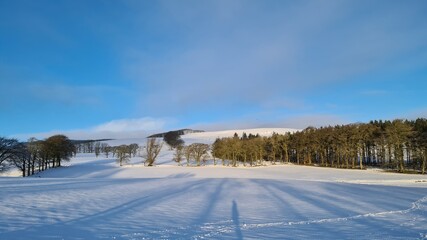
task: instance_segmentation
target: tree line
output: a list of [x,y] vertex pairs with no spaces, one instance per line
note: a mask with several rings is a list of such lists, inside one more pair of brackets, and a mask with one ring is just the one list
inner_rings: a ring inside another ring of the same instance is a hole
[[22,172],[23,177],[32,175],[37,172],[43,171],[52,168],[60,167],[63,161],[68,161],[76,152],[76,147],[68,137],[61,135],[55,135],[43,140],[38,140],[34,138],[30,138],[26,143],[17,141],[19,140],[0,137],[0,172],[7,170],[10,166],[14,166]]
[[10,138],[0,137],[0,172],[8,170],[11,167],[15,167],[21,171],[23,177],[30,176],[36,173],[52,168],[60,167],[63,161],[68,161],[78,153],[94,153],[97,158],[103,152],[108,159],[111,154],[114,159],[116,157],[120,166],[129,162],[130,158],[136,156],[139,149],[139,145],[135,143],[127,145],[114,146],[110,146],[106,143],[102,143],[103,140],[94,140],[74,141],[63,135],[55,135],[43,140],[39,140],[35,138],[31,138],[26,142],[21,142],[16,139]]
[[[180,138],[182,134],[177,131],[171,131],[163,134],[163,141],[169,146],[171,150],[175,149],[174,157],[173,160],[178,163],[178,166],[181,166],[183,161],[186,160],[186,166],[194,165],[193,163],[197,166],[201,166],[201,164],[205,164],[210,156],[210,145],[202,143],[193,143],[189,145],[185,145],[185,141]],[[199,130],[195,132],[200,132]]]
[[[355,169],[364,169],[368,167],[376,167],[401,172],[415,172],[425,174],[427,166],[427,119],[422,118],[415,120],[399,120],[387,121],[377,120],[365,123],[319,127],[308,127],[304,130],[293,133],[279,134],[275,133],[268,137],[243,133],[241,137],[236,134],[232,137],[216,139],[212,145],[201,143],[193,143],[187,146],[178,134],[171,133],[165,134],[163,139],[171,148],[175,149],[174,159],[180,166],[185,161],[187,166],[193,165],[198,166],[205,165],[209,159],[213,158],[213,165],[220,163],[227,166],[256,166],[263,165],[267,162],[271,164],[286,163],[327,167]],[[100,141],[73,142],[63,135],[55,135],[44,140],[30,139],[25,144],[14,139],[0,138],[0,171],[5,171],[9,166],[14,166],[21,170],[23,176],[30,176],[36,172],[61,166],[61,162],[67,161],[78,152],[85,153],[94,153],[97,157],[103,152],[108,159],[110,153],[121,166],[125,164],[140,151],[145,166],[153,166],[163,146],[162,142],[154,138],[148,138],[146,146],[140,148],[138,144],[122,145],[114,147]]]
[[240,164],[253,166],[262,164],[266,161],[272,164],[283,163],[291,163],[303,165],[311,165],[327,167],[363,169],[369,166],[382,168],[400,172],[417,172],[425,174],[427,157],[427,119],[422,118],[415,120],[400,120],[386,121],[378,120],[365,123],[332,126],[316,128],[310,127],[294,133],[280,134],[274,134],[270,137],[263,137],[243,134],[241,138],[235,133],[234,137],[217,139],[212,146],[212,156],[221,160],[223,165],[237,166]]

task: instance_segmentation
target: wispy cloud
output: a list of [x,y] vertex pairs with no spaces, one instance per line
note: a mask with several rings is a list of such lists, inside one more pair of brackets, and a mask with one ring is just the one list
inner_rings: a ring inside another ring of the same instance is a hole
[[269,128],[273,127],[282,128],[288,128],[303,129],[312,126],[316,127],[351,123],[351,121],[343,117],[335,115],[319,114],[313,114],[309,115],[304,115],[292,116],[271,120],[260,120],[252,118],[243,118],[230,121],[208,122],[196,124],[189,126],[194,129],[210,130],[214,131],[221,130],[246,129],[251,128]]
[[[405,53],[427,46],[427,34],[423,25],[411,16],[424,14],[419,9],[394,2],[385,6],[379,3],[330,1],[321,3],[315,1],[294,3],[282,2],[269,3],[253,2],[236,6],[235,1],[212,2],[190,8],[172,2],[163,2],[162,10],[170,14],[163,19],[153,19],[152,24],[162,26],[161,31],[175,30],[176,34],[175,40],[179,45],[168,42],[168,52],[158,51],[154,53],[149,50],[133,45],[126,51],[124,71],[128,77],[136,81],[146,93],[139,98],[141,108],[163,113],[176,113],[206,106],[219,112],[222,107],[246,105],[271,108],[273,102],[300,101],[312,92],[335,83],[344,84],[353,81],[364,74],[384,71],[384,66],[392,64],[398,69],[412,58]],[[268,9],[269,15],[260,15],[259,8]],[[224,13],[222,9],[232,9],[233,14]],[[298,91],[299,98],[287,96]],[[283,108],[280,103],[276,108]]]
[[[22,102],[30,102],[34,104],[39,104],[39,106],[53,105],[57,105],[65,107],[74,106],[94,107],[98,107],[106,103],[107,97],[112,95],[119,96],[124,96],[129,95],[129,91],[122,87],[115,87],[104,85],[95,85],[73,84],[65,83],[57,79],[44,80],[44,81],[37,80],[31,81],[31,79],[26,76],[14,76],[10,77],[6,75],[4,79],[9,81],[4,81],[0,82],[0,88],[8,90],[1,94],[0,100],[8,104],[0,106],[1,108],[11,107],[15,107]],[[38,77],[42,79],[41,75],[33,78],[33,79]],[[3,74],[0,73],[1,78]]]
[[96,139],[111,138],[115,139],[128,138],[141,138],[157,132],[166,130],[170,126],[174,124],[176,120],[169,118],[162,118],[142,117],[144,118],[128,119],[120,119],[114,120],[85,129],[79,129],[64,131],[53,131],[38,133],[19,134],[12,136],[21,140],[25,140],[31,137],[35,137],[41,139],[43,139],[56,134],[63,134],[67,136],[71,139]]
[[[144,117],[133,119],[118,119],[107,122],[85,129],[79,129],[64,131],[53,131],[38,133],[21,134],[10,136],[24,141],[31,137],[35,137],[39,139],[43,139],[56,134],[64,134],[72,139],[94,139],[111,138],[116,139],[139,138],[163,131],[167,131],[176,128],[177,124],[177,120],[170,118],[160,118]],[[202,122],[180,127],[188,127],[194,129],[209,131],[253,128],[276,127],[303,129],[309,126],[315,126],[315,127],[339,124],[349,123],[349,121],[339,116],[317,114],[319,115],[313,115],[293,116],[284,118],[276,119],[270,121],[266,120],[262,121],[249,117],[245,117],[233,120],[209,122]]]
[[93,128],[92,127],[93,131],[98,132],[120,132],[143,131],[148,131],[146,132],[164,129],[167,124],[171,122],[171,119],[164,119],[166,118],[157,119],[149,117],[143,117],[145,118],[131,119],[123,119],[115,120],[105,123],[99,125]]
[[[0,89],[8,89],[0,94],[0,110],[9,112],[0,117],[5,134],[35,130],[84,128],[79,134],[86,132],[116,134],[134,126],[155,128],[160,122],[130,120],[143,115],[155,117],[171,116],[178,121],[177,125],[213,126],[215,121],[237,128],[259,126],[303,127],[320,123],[333,124],[345,121],[347,116],[354,120],[397,115],[408,109],[425,107],[424,93],[427,46],[426,15],[427,3],[422,0],[404,2],[392,0],[328,1],[301,1],[187,0],[183,1],[116,1],[60,2],[53,4],[35,2],[24,5],[10,1],[1,9],[0,24],[6,47],[0,57]],[[414,89],[414,94],[401,95],[405,89]],[[30,126],[22,116],[29,116]],[[121,118],[130,118],[126,120],[106,121]],[[105,121],[99,126],[87,127]],[[129,134],[140,130],[136,127]],[[91,11],[95,6],[99,11]]]

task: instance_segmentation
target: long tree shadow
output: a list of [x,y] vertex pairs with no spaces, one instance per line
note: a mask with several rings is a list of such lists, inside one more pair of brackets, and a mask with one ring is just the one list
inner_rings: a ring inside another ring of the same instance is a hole
[[[342,199],[337,195],[355,191],[352,185],[344,185],[333,183],[323,183],[310,190],[300,186],[278,181],[268,180],[258,182],[264,184],[265,188],[270,189],[271,193],[276,192],[280,195],[284,196],[289,195],[301,201],[305,205],[313,206],[314,212],[308,211],[305,209],[301,209],[302,216],[307,215],[305,220],[295,220],[288,223],[284,222],[283,226],[285,226],[288,230],[297,231],[305,229],[304,236],[314,236],[322,238],[330,238],[327,236],[335,236],[335,238],[350,238],[360,235],[361,229],[372,234],[378,234],[371,236],[384,237],[390,236],[399,237],[407,237],[416,235],[416,230],[409,230],[403,227],[391,219],[383,218],[379,222],[374,213],[365,216],[354,208],[352,201],[348,201],[346,206],[344,203],[346,198]],[[369,200],[375,200],[382,197],[383,191],[375,191],[376,187],[370,186],[364,186],[360,189],[356,187],[358,195],[349,195],[360,200],[363,199],[365,203],[369,203]],[[318,236],[318,232],[324,232],[324,235]],[[340,229],[348,229],[348,231],[340,231]],[[366,190],[367,195],[362,194]],[[328,191],[322,191],[317,191],[322,189]],[[395,219],[400,217],[394,216]],[[316,212],[324,214],[316,214]],[[305,226],[313,226],[308,228]],[[367,236],[359,236],[363,238]],[[393,191],[393,188],[388,189]]]
[[359,213],[354,210],[344,206],[339,206],[332,197],[325,198],[323,194],[319,194],[318,192],[309,191],[304,188],[298,188],[294,186],[288,185],[284,188],[280,182],[275,182],[271,181],[266,187],[272,188],[284,193],[291,195],[295,198],[301,200],[309,206],[316,208],[325,212],[331,214],[331,217],[338,217],[343,215],[341,214],[348,215],[354,215]]
[[111,176],[118,173],[124,169],[114,164],[116,160],[111,158],[109,159],[99,159],[92,161],[81,163],[73,164],[69,166],[65,166],[57,168],[52,168],[42,172],[36,174],[32,177],[40,177],[45,178],[43,177],[54,178],[103,178]]
[[237,202],[234,199],[232,202],[232,218],[236,234],[237,239],[241,240],[243,239],[243,235],[241,230],[239,218],[239,214]]
[[137,183],[148,182],[157,180],[157,178],[152,178],[114,179],[105,178],[105,179],[86,178],[60,179],[37,179],[27,178],[20,181],[24,182],[25,181],[29,183],[23,186],[0,187],[1,192],[3,193],[0,198],[6,197],[5,195],[13,193],[20,193],[24,192],[28,194],[40,193],[69,191],[76,190],[80,191],[85,190],[99,189],[105,187],[110,187],[113,185],[120,185],[133,183]]
[[[32,239],[52,239],[61,238],[61,236],[65,236],[70,239],[95,239],[100,237],[100,235],[111,234],[115,234],[113,229],[120,225],[122,217],[133,211],[142,210],[145,206],[147,207],[167,200],[180,195],[184,192],[189,191],[193,191],[202,188],[205,184],[205,180],[193,182],[188,185],[183,186],[179,184],[159,191],[149,192],[138,198],[117,205],[108,209],[67,221],[62,221],[51,224],[45,224],[38,226],[33,226],[23,229],[1,233],[0,238],[11,239],[18,239],[22,236],[36,236]],[[125,228],[128,226],[119,226]]]
[[[255,179],[251,179],[251,182],[255,183],[264,192],[266,197],[263,199],[264,203],[273,206],[276,210],[277,214],[288,217],[295,217],[298,219],[303,219],[307,217],[305,216],[298,211],[290,202],[293,198],[288,194],[281,194],[275,191],[269,187],[267,187],[270,181]],[[283,187],[287,187],[285,183],[283,183]]]
[[[330,183],[326,185],[325,184],[324,189],[331,193],[340,193],[340,195],[345,196],[349,199],[362,203],[370,199],[374,200],[375,204],[382,207],[386,210],[393,210],[405,207],[408,202],[413,202],[416,198],[424,197],[427,193],[427,189],[418,188],[415,192],[413,188],[394,186],[368,185],[359,184],[343,183]],[[359,194],[363,192],[363,195]],[[402,203],[404,204],[402,207]]]
[[[201,210],[200,217],[193,223],[196,224],[200,224],[206,222],[209,217],[220,199],[221,194],[224,184],[229,180],[225,179],[222,179],[217,185],[214,191],[205,198],[209,200],[206,206],[202,212]],[[215,178],[208,181],[211,182],[216,182]]]

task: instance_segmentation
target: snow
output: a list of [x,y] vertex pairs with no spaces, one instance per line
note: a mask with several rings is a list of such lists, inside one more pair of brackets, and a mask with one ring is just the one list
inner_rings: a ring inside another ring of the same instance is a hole
[[[242,138],[243,133],[256,135],[257,133],[261,136],[271,136],[273,133],[284,134],[288,132],[294,133],[293,132],[299,131],[299,129],[285,128],[255,128],[253,129],[226,130],[222,131],[213,131],[205,132],[191,133],[181,136],[183,140],[184,140],[186,144],[190,144],[195,142],[202,143],[212,144],[217,138],[233,137],[236,132]],[[145,145],[146,141],[146,138],[127,138],[125,139],[118,139],[106,141],[105,142],[112,146],[118,146],[123,144],[127,144],[136,143],[140,145]]]
[[187,134],[182,137],[185,142],[188,143],[198,142],[203,143],[211,144],[218,138],[233,137],[236,132],[240,138],[243,134],[243,133],[256,135],[257,133],[261,136],[270,136],[274,133],[283,134],[290,132],[292,133],[300,130],[297,129],[285,128],[256,128],[254,129],[248,129],[232,130],[218,131],[204,132]]
[[[420,175],[393,174],[375,170],[349,170],[289,165],[281,165],[254,167],[228,167],[224,166],[182,167],[171,161],[173,152],[164,147],[156,167],[143,167],[141,157],[132,158],[131,164],[120,168],[113,158],[97,157],[92,154],[79,154],[62,168],[49,170],[30,178],[0,177],[0,239],[219,239],[427,239],[427,177]],[[230,136],[210,132],[183,136],[186,143],[193,142],[212,141],[218,136]],[[110,144],[137,143],[143,144],[145,139],[112,140]],[[231,136],[237,131],[227,131]]]

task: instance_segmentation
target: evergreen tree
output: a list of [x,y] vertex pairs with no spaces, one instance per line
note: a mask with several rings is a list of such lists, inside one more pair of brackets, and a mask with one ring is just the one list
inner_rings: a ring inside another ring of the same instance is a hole
[[180,133],[177,131],[169,131],[163,136],[163,140],[172,148],[176,148],[177,146],[185,144],[184,143],[184,142],[181,138]]

